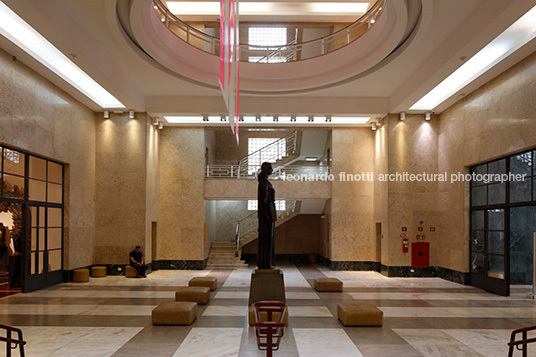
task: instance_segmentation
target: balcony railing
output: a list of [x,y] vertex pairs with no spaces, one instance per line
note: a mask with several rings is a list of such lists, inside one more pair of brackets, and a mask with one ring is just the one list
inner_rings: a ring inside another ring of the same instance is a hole
[[[308,41],[288,44],[281,46],[259,46],[247,44],[240,44],[240,59],[247,62],[250,57],[271,59],[269,62],[288,62],[302,60],[326,54],[342,47],[350,43],[359,37],[374,25],[384,8],[385,0],[378,0],[366,13],[354,22],[340,30],[323,37]],[[215,55],[219,55],[219,38],[209,35],[204,32],[193,27],[181,20],[169,10],[161,0],[153,0],[154,9],[164,24],[174,33],[180,38],[190,44],[204,51]]]
[[[327,176],[331,173],[331,167],[327,166],[312,166],[290,165],[284,166],[274,166],[272,176],[271,174],[270,179],[281,180],[287,179],[289,175],[292,175],[292,180],[294,181],[299,177],[304,181],[323,181],[328,180]],[[261,165],[245,165],[247,166],[233,165],[206,165],[205,170],[205,178],[226,178],[249,179],[256,179]]]

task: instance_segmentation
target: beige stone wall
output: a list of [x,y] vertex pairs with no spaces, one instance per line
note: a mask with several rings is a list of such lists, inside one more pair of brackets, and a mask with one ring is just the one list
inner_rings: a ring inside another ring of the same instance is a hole
[[370,128],[346,128],[344,129],[332,129],[332,154],[333,172],[335,179],[332,184],[331,221],[331,240],[330,244],[331,254],[329,258],[333,261],[375,261],[374,210],[374,181],[346,182],[339,180],[340,173],[352,174],[359,174],[374,171],[374,136]]
[[[407,253],[402,253],[402,227],[407,227],[407,233],[410,242],[416,241],[416,234],[426,234],[426,241],[430,241],[430,266],[437,266],[436,251],[442,248],[437,239],[437,230],[430,233],[430,227],[438,227],[438,218],[437,214],[438,200],[437,192],[438,188],[438,181],[424,182],[388,181],[388,232],[383,241],[386,246],[386,250],[382,249],[382,264],[390,266],[411,266],[411,250]],[[430,121],[425,121],[423,115],[407,115],[405,121],[400,121],[398,115],[390,115],[385,119],[388,123],[388,174],[400,173],[417,174],[438,174],[438,140],[439,124],[436,118]],[[423,226],[424,232],[417,231],[419,226]]]
[[203,237],[204,207],[203,191],[204,187],[204,165],[205,159],[204,130],[199,128],[189,128],[165,127],[160,134],[160,179],[158,241],[159,239],[157,258],[163,260],[203,260],[207,253],[204,248]]
[[121,114],[110,113],[110,119],[104,119],[101,115],[97,115],[96,174],[96,233],[94,263],[99,264],[115,264],[128,263],[128,253],[137,245],[141,245],[147,259],[151,255],[146,244],[146,221],[149,217],[146,199],[148,181],[146,162],[146,143],[147,125],[145,115],[141,118],[129,119],[128,112]]
[[388,136],[389,120],[384,118],[382,126],[377,129],[375,133],[374,162],[374,169],[376,177],[374,184],[374,222],[381,225],[381,233],[384,238],[380,238],[379,243],[376,239],[376,261],[386,264],[387,258],[387,239],[389,232],[388,191],[388,182],[378,180],[379,175],[388,173],[388,153],[389,155]]
[[25,151],[50,158],[66,164],[64,235],[64,270],[92,264],[95,234],[95,192],[94,188],[95,176],[95,113],[20,62],[14,61],[8,53],[0,49],[0,143]]
[[[536,96],[536,54],[533,54],[458,102],[440,115],[439,126],[439,170],[446,173],[469,172],[469,166],[532,148],[536,146],[536,108],[534,104]],[[438,239],[442,253],[436,257],[439,266],[465,272],[469,271],[469,186],[463,183],[440,183],[438,213],[441,218]]]
[[327,199],[324,207],[323,214],[320,221],[320,236],[321,234],[319,245],[319,250],[318,254],[327,259],[330,255],[329,245],[331,240],[331,199]]
[[[159,211],[158,212],[159,198],[159,131],[153,123],[153,119],[145,114],[136,113],[138,120],[145,120],[146,134],[146,209],[145,232],[145,261],[148,262],[152,261],[153,251],[153,243],[156,249],[158,244],[157,229],[153,232],[153,221],[158,225]],[[153,235],[157,235],[156,236],[153,242]]]

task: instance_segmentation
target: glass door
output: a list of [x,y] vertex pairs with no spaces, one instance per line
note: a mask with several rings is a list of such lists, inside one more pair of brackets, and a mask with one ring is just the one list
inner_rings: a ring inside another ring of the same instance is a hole
[[62,224],[62,208],[31,205],[27,209],[29,229],[29,249],[27,249],[28,255],[25,261],[28,263],[26,269],[27,278],[24,291],[26,292],[35,290],[62,282]]
[[510,270],[507,268],[508,259],[505,259],[507,248],[505,230],[505,209],[489,209],[487,210],[478,210],[472,211],[471,218],[471,284],[490,292],[506,296],[509,295],[509,274],[504,273]]

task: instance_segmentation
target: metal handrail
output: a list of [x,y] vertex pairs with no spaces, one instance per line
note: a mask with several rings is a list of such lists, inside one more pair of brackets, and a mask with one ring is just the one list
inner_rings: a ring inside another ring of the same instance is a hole
[[[351,34],[366,24],[371,27],[383,11],[386,0],[378,0],[365,14],[351,24],[337,31],[326,36],[311,40],[294,44],[289,51],[293,52],[294,56],[281,57],[285,59],[289,59],[294,58],[293,61],[308,59],[316,56],[315,51],[309,51],[309,56],[303,56],[303,52],[304,48],[319,47],[321,55],[331,52],[354,41],[356,39],[351,40]],[[189,25],[170,12],[168,8],[163,4],[161,0],[152,0],[156,12],[168,29],[171,23],[185,34],[186,39],[179,37],[197,48],[214,55],[218,55],[220,39],[197,29]],[[241,43],[239,47],[241,53],[240,57],[242,61],[248,61],[249,56],[262,55],[268,59],[272,53],[281,53],[286,50],[287,45],[277,46],[263,46]],[[345,45],[335,48],[330,48],[329,45],[336,41],[345,38]],[[195,46],[192,42],[192,37],[204,42],[202,48]],[[205,49],[205,44],[209,44],[209,49]],[[297,56],[299,51],[302,56]]]
[[[236,237],[235,235],[236,248],[235,255],[238,256],[240,248],[240,241],[244,240],[243,236],[244,237],[248,236],[256,230],[257,230],[257,211],[253,211],[253,212],[244,217],[237,222],[236,229]],[[296,211],[296,200],[285,200],[285,210],[278,212],[278,218],[282,218]]]
[[[273,165],[273,172],[270,179],[273,180],[287,179],[288,175],[293,175],[304,176],[303,181],[325,181],[330,180],[331,168],[330,166],[313,166],[291,165]],[[239,167],[240,165],[226,164],[205,165],[205,178],[225,178],[248,179],[256,179],[258,170],[261,165],[246,165]]]
[[[24,346],[27,342],[23,340],[23,335],[21,329],[10,326],[0,324],[0,329],[6,330],[6,337],[0,336],[0,341],[6,342],[6,357],[12,357],[11,351],[19,347],[20,357],[25,357]],[[12,338],[10,334],[15,333],[18,335],[18,339]],[[11,345],[14,344],[14,346]]]
[[[263,161],[274,162],[282,158],[295,153],[297,141],[297,130],[296,130],[265,146],[259,149],[238,161],[238,178],[242,174],[249,174],[252,170],[256,171],[255,167],[260,166],[262,160]],[[258,156],[259,162],[254,165],[249,164]],[[284,152],[281,152],[280,147],[284,142]],[[264,155],[263,153],[268,153]]]
[[[509,344],[508,342],[509,350],[508,357],[513,357],[513,353],[514,347],[518,350],[522,351],[522,356],[525,357],[528,355],[527,344],[530,343],[536,342],[536,338],[527,338],[527,332],[529,331],[536,330],[536,326],[527,327],[518,329],[512,331],[511,336]],[[522,340],[515,340],[517,333],[522,333]]]

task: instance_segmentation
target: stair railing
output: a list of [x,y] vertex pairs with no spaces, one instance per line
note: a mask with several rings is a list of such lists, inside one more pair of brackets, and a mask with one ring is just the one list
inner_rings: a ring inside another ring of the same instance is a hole
[[[240,242],[253,233],[258,229],[257,210],[252,212],[237,222],[236,227],[236,249],[235,254],[238,258],[240,247]],[[281,219],[288,215],[296,211],[296,200],[285,200],[285,209],[277,211],[278,219]]]
[[297,142],[297,131],[294,131],[275,141],[265,146],[243,158],[238,161],[238,179],[242,175],[248,175],[252,173],[256,173],[260,168],[262,162],[274,162],[295,153]]

